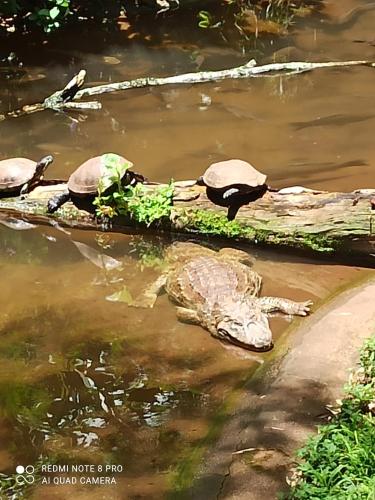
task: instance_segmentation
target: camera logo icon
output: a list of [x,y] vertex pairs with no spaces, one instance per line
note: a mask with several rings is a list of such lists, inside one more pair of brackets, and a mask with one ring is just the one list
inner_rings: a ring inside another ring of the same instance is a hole
[[28,465],[25,467],[19,464],[16,468],[16,480],[17,484],[21,485],[30,484],[30,485],[34,483],[35,479],[34,474],[35,469],[33,465]]

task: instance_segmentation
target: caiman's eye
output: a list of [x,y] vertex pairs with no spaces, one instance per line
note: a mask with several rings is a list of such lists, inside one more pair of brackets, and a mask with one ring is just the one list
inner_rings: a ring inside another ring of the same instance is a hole
[[229,333],[224,329],[223,328],[219,328],[218,331],[218,335],[225,338],[229,338],[231,337]]

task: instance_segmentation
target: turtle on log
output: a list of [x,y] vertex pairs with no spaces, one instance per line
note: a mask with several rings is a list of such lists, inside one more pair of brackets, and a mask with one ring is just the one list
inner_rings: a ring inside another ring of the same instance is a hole
[[67,190],[52,198],[48,202],[47,213],[53,213],[59,209],[63,204],[70,200],[78,207],[87,209],[92,203],[97,195],[101,182],[102,195],[109,194],[115,187],[115,183],[111,179],[111,173],[108,169],[108,165],[112,166],[115,165],[116,173],[121,179],[122,186],[130,185],[134,185],[139,182],[144,182],[145,178],[140,174],[129,169],[133,166],[133,163],[119,155],[111,153],[107,153],[100,156],[94,157],[86,161],[77,168],[70,176],[67,183]]
[[206,186],[208,198],[216,204],[229,207],[228,212],[228,219],[233,219],[241,205],[245,204],[262,196],[269,188],[266,182],[267,176],[254,168],[251,164],[239,159],[232,159],[211,164],[197,181],[198,184]]
[[0,196],[21,195],[22,197],[33,189],[43,178],[46,168],[52,163],[54,158],[51,154],[42,158],[38,162],[25,158],[13,158],[5,159],[0,161]]

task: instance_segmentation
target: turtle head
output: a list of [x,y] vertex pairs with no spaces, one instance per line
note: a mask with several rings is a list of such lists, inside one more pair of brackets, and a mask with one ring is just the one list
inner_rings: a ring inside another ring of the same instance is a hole
[[53,162],[54,158],[52,155],[47,155],[39,160],[35,168],[35,177],[42,177],[47,167]]
[[254,305],[246,301],[240,304],[237,304],[232,308],[230,313],[225,315],[217,325],[215,335],[219,338],[247,349],[257,351],[266,351],[272,349],[272,333],[269,326],[267,315],[258,309],[254,309]]
[[33,189],[43,177],[45,171],[48,166],[52,163],[54,159],[52,155],[47,155],[38,161],[36,164],[34,173],[31,179],[22,186],[20,193],[21,199],[24,199],[25,195]]

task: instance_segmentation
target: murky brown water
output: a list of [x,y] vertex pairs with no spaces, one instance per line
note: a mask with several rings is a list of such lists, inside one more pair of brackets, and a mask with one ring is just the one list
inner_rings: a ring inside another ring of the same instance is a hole
[[[221,344],[202,329],[177,322],[173,305],[162,295],[153,310],[139,310],[105,299],[126,284],[134,295],[154,279],[167,240],[114,235],[103,238],[96,234],[73,231],[69,234],[47,227],[18,231],[0,227],[1,302],[0,329],[0,473],[13,474],[17,464],[37,464],[39,457],[62,464],[122,465],[123,472],[114,474],[117,485],[39,485],[28,494],[35,498],[161,498],[170,485],[170,476],[180,459],[205,436],[215,413],[230,392],[268,355],[255,355]],[[132,160],[150,179],[161,180],[197,177],[210,162],[231,157],[247,159],[269,174],[270,183],[276,186],[299,184],[326,189],[351,190],[361,187],[374,187],[373,94],[373,70],[365,67],[339,70],[322,70],[299,76],[128,91],[123,94],[100,97],[104,110],[71,117],[47,112],[0,123],[0,157],[23,156],[35,158],[51,152],[56,158],[48,177],[66,177],[84,159],[108,151],[120,153]],[[214,35],[181,29],[178,45],[159,41],[123,43],[120,38],[83,35],[80,40],[54,40],[37,50],[30,45],[13,48],[24,65],[21,78],[4,78],[12,69],[1,72],[0,113],[41,99],[66,83],[69,76],[82,67],[88,70],[88,83],[115,81],[147,75],[167,75],[196,70],[198,58],[202,69],[214,69],[238,65],[250,58]],[[320,18],[297,24],[287,38],[257,41],[256,56],[259,62],[286,59],[323,60],[374,59],[373,32],[375,9],[369,9],[345,24],[344,13],[367,2],[327,2]],[[369,271],[323,261],[315,262],[284,253],[255,251],[255,268],[264,278],[264,294],[319,301]],[[270,320],[276,339],[288,325],[284,318]]]

